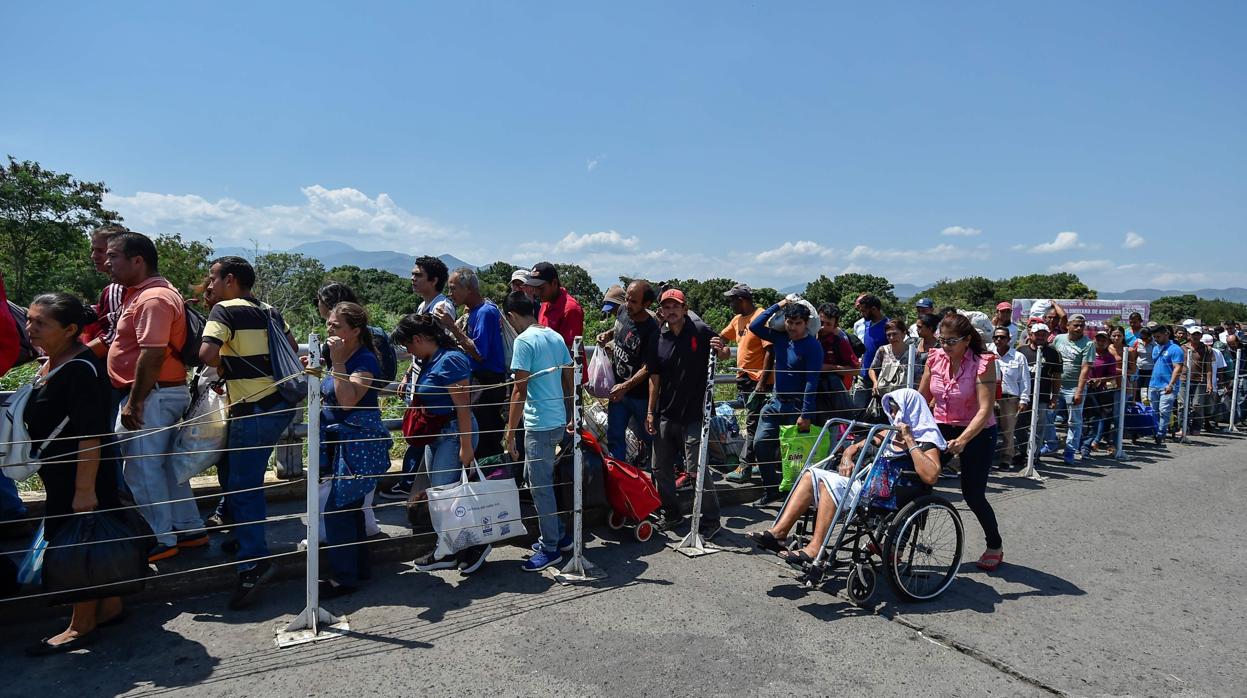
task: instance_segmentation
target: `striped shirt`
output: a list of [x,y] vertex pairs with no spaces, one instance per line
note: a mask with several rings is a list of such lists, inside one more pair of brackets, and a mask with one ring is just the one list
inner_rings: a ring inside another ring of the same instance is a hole
[[98,337],[105,346],[111,345],[116,335],[116,326],[122,307],[125,288],[122,284],[109,282],[101,292],[98,302],[94,308],[99,318],[96,322],[84,328],[81,337],[84,344],[89,343]]
[[275,393],[273,371],[268,339],[269,314],[270,310],[281,326],[288,331],[288,327],[280,315],[267,304],[250,297],[222,301],[213,306],[204,329],[203,340],[220,346],[221,373],[226,380],[226,387],[231,403],[256,402]]

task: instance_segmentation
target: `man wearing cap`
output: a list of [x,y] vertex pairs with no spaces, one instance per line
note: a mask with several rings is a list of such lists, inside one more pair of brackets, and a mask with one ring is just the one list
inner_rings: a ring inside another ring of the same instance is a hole
[[1191,354],[1189,379],[1190,383],[1189,403],[1190,407],[1188,429],[1188,435],[1199,435],[1207,418],[1207,409],[1213,389],[1212,349],[1202,341],[1204,336],[1204,330],[1197,322],[1187,327],[1190,339],[1187,351]]
[[[1035,420],[1035,426],[1041,446],[1036,455],[1040,457],[1056,452],[1058,446],[1055,429],[1054,419],[1060,388],[1062,362],[1060,354],[1048,344],[1051,336],[1049,327],[1038,318],[1033,318],[1026,342],[1016,350],[1028,361],[1028,380],[1033,381],[1035,371],[1040,369],[1038,363],[1042,358],[1042,373],[1039,383],[1038,395],[1034,397],[1032,408],[1038,410]],[[1019,415],[1020,428],[1018,439],[1029,447],[1030,439],[1030,415],[1024,412]]]
[[1020,338],[1020,327],[1012,322],[1013,307],[1012,303],[1008,301],[1000,301],[995,308],[996,312],[992,322],[994,328],[1004,328],[1009,332],[1010,338],[1010,346],[1017,344]]
[[[621,309],[626,301],[625,291],[620,285],[616,284],[610,287],[604,295],[601,310],[604,319],[611,318],[618,318]],[[596,335],[596,345],[605,346],[614,340],[614,327]]]
[[[649,348],[659,330],[658,323],[648,309],[656,298],[650,282],[643,280],[633,280],[626,291],[619,290],[623,300],[622,311],[617,309],[617,319],[610,333],[613,338],[611,347],[615,380],[609,399],[607,441],[611,456],[621,460],[627,460],[627,428],[634,419],[638,426],[636,430],[643,446],[637,460],[643,462],[649,459],[652,438],[644,427],[649,401],[649,374],[645,364]],[[605,350],[603,344],[599,342],[599,350]],[[613,302],[608,292],[608,305]]]
[[[745,482],[749,480],[751,468],[756,464],[753,442],[758,427],[760,410],[767,399],[761,385],[765,369],[767,348],[770,344],[748,329],[751,322],[764,311],[753,303],[753,290],[746,284],[741,283],[735,285],[723,295],[729,300],[734,316],[719,334],[725,342],[737,342],[737,368],[736,385],[739,398],[744,405],[746,412],[743,449],[739,466],[726,477],[731,482]],[[728,359],[731,353],[725,345],[719,353],[719,359]]]
[[[654,437],[653,458],[653,475],[662,503],[657,523],[660,529],[671,530],[682,524],[684,517],[679,508],[674,471],[677,457],[682,451],[684,462],[690,471],[696,471],[707,387],[710,376],[710,351],[718,352],[723,346],[721,338],[701,320],[689,317],[683,291],[672,288],[661,293],[660,305],[665,324],[650,346],[646,365],[649,375],[649,392],[646,430]],[[703,509],[699,532],[707,540],[719,530],[719,505],[712,477],[704,482]]]
[[1157,418],[1158,428],[1154,438],[1157,445],[1161,445],[1171,423],[1175,401],[1175,393],[1181,381],[1184,370],[1185,354],[1182,348],[1170,340],[1170,328],[1166,325],[1157,325],[1153,330],[1154,344],[1151,355],[1153,367],[1149,385],[1149,400]]
[[536,290],[536,297],[542,303],[538,316],[538,323],[554,330],[562,337],[570,350],[576,338],[584,333],[584,312],[579,302],[568,293],[561,285],[558,272],[555,266],[548,262],[538,262],[530,272],[526,284]]
[[1030,402],[1030,390],[1031,384],[1029,366],[1024,355],[1012,347],[1012,334],[1007,327],[997,326],[993,332],[993,348],[998,358],[996,365],[1000,375],[1001,395],[996,401],[999,419],[1000,433],[1003,443],[1000,465],[1020,464],[1019,458],[1021,454],[1016,452],[1014,436],[1019,412],[1028,409]]
[[[920,318],[924,315],[934,313],[934,304],[932,299],[924,297],[918,300],[915,304],[916,317]],[[919,337],[918,328],[918,321],[909,326],[907,336],[916,339]]]
[[1158,323],[1150,322],[1138,329],[1135,341],[1129,344],[1130,348],[1134,349],[1137,357],[1135,374],[1132,378],[1133,383],[1137,388],[1139,401],[1147,398],[1152,370],[1153,368],[1152,351],[1155,345],[1153,338],[1153,332]]
[[1061,357],[1062,367],[1060,396],[1063,405],[1060,409],[1068,409],[1067,430],[1064,452],[1064,462],[1072,465],[1082,443],[1083,411],[1087,380],[1095,358],[1095,348],[1093,342],[1085,336],[1086,318],[1081,314],[1075,314],[1068,317],[1066,334],[1058,335],[1053,341],[1053,347]]
[[1228,365],[1223,353],[1216,345],[1215,328],[1209,328],[1202,337],[1202,341],[1210,354],[1211,363],[1210,371],[1212,384],[1206,408],[1205,428],[1211,431],[1220,431],[1218,420],[1222,406],[1218,398],[1218,391],[1220,387],[1220,374]]
[[515,269],[510,278],[509,286],[511,292],[525,292],[531,295],[534,289],[528,286],[527,281],[531,270],[523,269]]

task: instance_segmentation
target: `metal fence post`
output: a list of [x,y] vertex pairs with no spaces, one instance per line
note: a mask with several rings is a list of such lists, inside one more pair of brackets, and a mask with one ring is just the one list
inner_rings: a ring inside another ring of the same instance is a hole
[[1231,399],[1230,410],[1229,432],[1233,433],[1237,432],[1236,421],[1239,407],[1238,403],[1239,397],[1239,382],[1240,380],[1239,369],[1242,359],[1242,349],[1241,347],[1235,351],[1235,359],[1234,370],[1232,374]]
[[573,422],[574,426],[572,438],[574,482],[573,527],[574,551],[570,560],[555,577],[561,583],[599,579],[607,576],[603,571],[584,557],[583,552],[583,458],[580,433],[582,416],[580,388],[583,368],[579,359],[583,354],[583,337],[577,336],[574,341],[572,354],[574,369],[573,394]]
[[714,350],[710,348],[707,372],[707,380],[705,389],[697,468],[697,473],[690,531],[678,544],[674,545],[675,550],[691,557],[715,553],[718,549],[707,545],[699,531],[704,491],[707,479],[711,477],[708,467],[708,443],[710,428],[710,422],[714,414],[714,375],[716,355]]
[[1189,443],[1188,428],[1189,430],[1189,412],[1192,380],[1191,379],[1192,357],[1194,352],[1184,348],[1185,355],[1183,383],[1181,393],[1183,397],[1182,412],[1182,427],[1181,432],[1182,434],[1181,443]]
[[1032,398],[1031,405],[1032,413],[1030,421],[1030,430],[1027,451],[1027,466],[1019,475],[1043,482],[1044,478],[1036,471],[1035,466],[1039,448],[1043,441],[1043,436],[1037,432],[1039,409],[1047,409],[1047,405],[1040,400],[1040,391],[1042,382],[1043,366],[1043,346],[1037,348],[1036,354],[1035,373],[1031,394]]
[[914,343],[909,344],[907,354],[907,388],[914,389],[917,381],[915,376],[916,360],[916,342],[921,340],[914,339]]
[[1127,397],[1127,389],[1129,377],[1129,347],[1126,347],[1122,359],[1121,383],[1118,398],[1117,428],[1116,449],[1114,458],[1119,461],[1128,460],[1124,451],[1125,408]]
[[[306,605],[299,615],[277,634],[276,641],[280,648],[336,637],[350,629],[346,617],[339,618],[319,607],[319,563],[320,511],[319,493],[321,382],[320,374],[313,372],[308,375],[308,410],[307,414],[308,446],[307,476],[305,481],[307,514],[306,529],[307,548],[306,555]],[[309,335],[308,367],[320,368],[320,343],[317,335],[313,333]]]

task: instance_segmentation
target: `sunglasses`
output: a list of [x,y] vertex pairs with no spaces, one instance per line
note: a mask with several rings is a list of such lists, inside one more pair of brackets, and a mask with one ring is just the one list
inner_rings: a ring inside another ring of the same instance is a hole
[[994,336],[993,339],[995,341],[1006,341],[1010,340],[1010,337],[1006,335],[1001,335],[997,336]]
[[942,346],[953,346],[968,338],[962,335],[962,337],[952,338],[941,338],[937,340]]

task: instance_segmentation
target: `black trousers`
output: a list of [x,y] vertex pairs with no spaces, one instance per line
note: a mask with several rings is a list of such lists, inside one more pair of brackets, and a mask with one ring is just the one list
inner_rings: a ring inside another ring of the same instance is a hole
[[[987,548],[1002,548],[1002,541],[994,511],[986,499],[986,488],[996,445],[998,428],[994,425],[984,429],[970,441],[960,455],[961,472],[960,477],[961,490],[965,501],[975,515],[984,531]],[[942,424],[938,424],[940,431],[947,440],[952,440],[965,431],[965,427]],[[942,458],[946,462],[953,457],[946,453]]]

